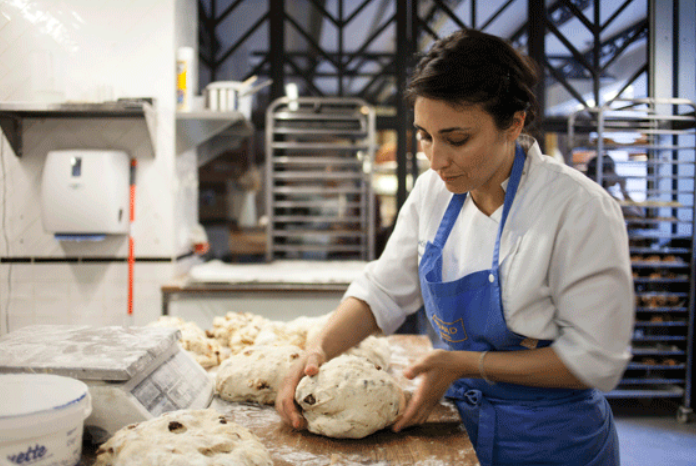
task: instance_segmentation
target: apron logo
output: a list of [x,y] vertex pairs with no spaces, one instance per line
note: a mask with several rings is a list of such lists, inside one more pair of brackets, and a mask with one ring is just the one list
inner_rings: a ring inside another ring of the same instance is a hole
[[454,322],[446,322],[442,320],[437,316],[433,316],[433,322],[440,333],[442,339],[447,342],[453,343],[462,342],[468,339],[463,323],[463,319],[461,318]]

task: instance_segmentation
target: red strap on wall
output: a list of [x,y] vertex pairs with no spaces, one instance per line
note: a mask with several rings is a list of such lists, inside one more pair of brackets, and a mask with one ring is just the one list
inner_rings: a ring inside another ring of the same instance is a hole
[[[132,236],[132,232],[129,228],[129,242],[128,265],[128,315],[132,315],[133,311],[133,298],[134,276],[134,264],[135,260],[134,255],[134,240]],[[131,159],[130,176],[130,222],[132,227],[135,217],[135,170],[137,166],[137,163],[136,159]]]

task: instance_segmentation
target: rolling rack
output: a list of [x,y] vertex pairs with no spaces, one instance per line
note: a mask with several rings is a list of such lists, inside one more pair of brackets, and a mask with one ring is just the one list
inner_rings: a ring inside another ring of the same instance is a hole
[[266,260],[289,259],[372,260],[375,253],[375,203],[371,179],[375,147],[375,113],[373,107],[361,99],[347,98],[302,97],[295,99],[284,97],[272,102],[266,113],[266,209],[268,218]]
[[677,421],[684,423],[693,420],[692,395],[694,360],[695,257],[694,246],[696,235],[694,220],[695,204],[696,120],[694,111],[696,104],[686,99],[645,99],[617,100],[609,106],[582,110],[571,115],[568,128],[569,148],[575,167],[585,172],[587,161],[598,154],[612,158],[596,157],[596,181],[611,191],[612,183],[621,178],[625,183],[624,195],[615,193],[621,204],[627,226],[635,290],[635,322],[631,349],[633,357],[617,388],[606,395],[610,398],[667,398],[684,400],[677,413]]

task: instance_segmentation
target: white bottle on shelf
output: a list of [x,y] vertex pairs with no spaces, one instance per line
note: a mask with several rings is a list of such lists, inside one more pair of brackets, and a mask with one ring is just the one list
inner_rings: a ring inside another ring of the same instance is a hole
[[177,76],[176,99],[178,111],[190,111],[192,107],[194,76],[194,63],[195,53],[193,47],[180,47],[177,51],[177,61],[176,65],[177,71]]

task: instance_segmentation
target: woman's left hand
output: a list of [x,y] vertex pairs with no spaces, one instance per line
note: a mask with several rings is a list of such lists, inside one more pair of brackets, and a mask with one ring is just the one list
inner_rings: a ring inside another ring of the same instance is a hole
[[461,365],[469,361],[472,353],[437,349],[431,352],[411,366],[404,370],[404,376],[410,380],[421,375],[422,379],[415,392],[407,404],[404,412],[391,427],[395,433],[407,427],[424,423],[434,408],[440,401],[451,384],[456,380],[464,376],[469,371]]

